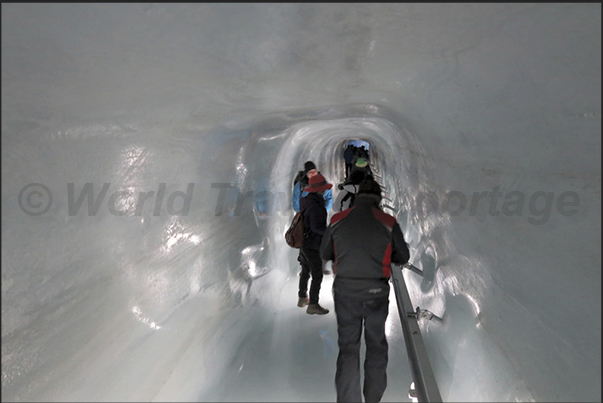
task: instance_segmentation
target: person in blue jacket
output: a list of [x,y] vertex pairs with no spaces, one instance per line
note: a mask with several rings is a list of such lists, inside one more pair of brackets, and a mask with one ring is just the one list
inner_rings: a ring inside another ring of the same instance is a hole
[[[304,165],[304,171],[299,171],[294,181],[292,204],[293,208],[296,213],[300,211],[300,198],[307,196],[308,192],[303,191],[308,185],[309,178],[320,173],[316,168],[315,164],[311,161],[306,161]],[[325,191],[323,196],[325,200],[325,205],[327,212],[330,210],[333,204],[333,199],[332,188]]]

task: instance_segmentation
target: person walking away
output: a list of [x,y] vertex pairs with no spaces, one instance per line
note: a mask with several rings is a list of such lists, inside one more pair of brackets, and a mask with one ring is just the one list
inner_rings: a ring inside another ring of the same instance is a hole
[[360,157],[356,161],[350,172],[350,175],[357,171],[362,171],[364,172],[366,176],[373,176],[372,171],[370,168],[368,160],[364,158]]
[[[294,179],[294,183],[292,201],[292,206],[296,214],[300,211],[300,200],[302,196],[302,190],[306,188],[309,184],[308,172],[312,170],[316,173],[316,165],[311,161],[306,161],[304,165],[304,170],[298,172],[298,173]],[[301,269],[301,273],[309,272],[308,264],[305,259],[300,248],[297,259],[300,264]],[[298,298],[298,307],[302,308],[308,305],[308,298],[304,299]],[[304,274],[300,274],[301,277]]]
[[360,148],[360,157],[367,159],[365,160],[370,160],[369,156],[369,152],[368,151],[363,144]]
[[354,205],[355,197],[358,192],[359,188],[359,184],[365,179],[365,172],[362,170],[357,170],[352,174],[347,182],[342,185],[340,183],[340,191],[337,195],[333,203],[332,211],[336,213],[346,210]]
[[[300,211],[300,200],[308,194],[308,192],[303,191],[308,185],[309,178],[319,173],[316,168],[316,165],[311,161],[306,161],[304,164],[304,171],[299,171],[294,180],[294,184],[292,200],[292,207],[296,213]],[[327,213],[332,208],[333,202],[333,197],[332,190],[329,189],[324,192],[325,206]],[[300,251],[298,257],[302,271],[305,264],[306,264]],[[328,269],[327,270],[323,262],[323,274],[332,274]],[[298,302],[298,306],[304,308],[307,304],[307,302]]]
[[[361,402],[363,394],[366,402],[380,402],[387,385],[388,344],[385,333],[385,323],[388,315],[391,267],[390,263],[405,264],[409,259],[409,251],[398,223],[394,217],[382,211],[379,207],[381,200],[381,190],[379,184],[372,179],[365,179],[360,184],[354,207],[348,209],[334,215],[322,239],[320,251],[322,259],[334,261],[334,273],[333,292],[338,332],[338,343],[339,349],[335,379],[338,402]],[[364,330],[366,349],[364,365],[364,381],[361,393],[360,364],[360,351],[361,335]]]
[[[305,313],[322,315],[326,314],[330,311],[319,305],[319,294],[323,277],[323,262],[319,253],[322,237],[326,230],[327,218],[327,212],[325,208],[324,192],[332,188],[332,184],[327,183],[326,179],[320,174],[316,174],[309,179],[309,186],[304,189],[309,194],[300,200],[300,210],[303,216],[305,232],[305,238],[300,250],[302,256],[306,263],[302,268],[300,276],[298,295],[298,306],[307,301],[309,302]],[[308,280],[312,278],[308,299],[307,294]]]
[[349,178],[350,170],[352,169],[355,155],[355,152],[353,144],[348,144],[348,145],[343,155],[345,164],[345,178],[347,179]]

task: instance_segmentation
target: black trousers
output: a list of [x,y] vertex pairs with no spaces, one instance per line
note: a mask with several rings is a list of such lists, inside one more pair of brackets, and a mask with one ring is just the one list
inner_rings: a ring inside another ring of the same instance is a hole
[[312,278],[309,295],[309,304],[318,304],[320,290],[323,277],[323,263],[318,250],[306,249],[302,247],[298,258],[301,265],[301,271],[300,275],[298,297],[303,298],[307,296],[309,278]]
[[345,298],[334,292],[334,301],[337,320],[339,353],[337,363],[335,382],[337,394],[337,402],[362,402],[360,372],[360,347],[363,328],[366,346],[366,354],[364,364],[364,381],[363,394],[366,402],[380,402],[387,385],[386,369],[388,360],[388,345],[385,333],[385,324],[388,314],[389,299],[382,297],[378,299],[364,301]]
[[345,175],[346,179],[349,178],[349,174],[351,170],[353,167],[353,163],[345,163]]

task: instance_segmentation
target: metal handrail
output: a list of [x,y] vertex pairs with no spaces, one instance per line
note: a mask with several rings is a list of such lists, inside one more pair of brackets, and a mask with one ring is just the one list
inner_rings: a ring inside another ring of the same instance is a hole
[[[402,272],[402,267],[392,265],[392,279],[405,342],[413,379],[419,402],[443,402],[431,367],[418,324],[420,309],[414,311]],[[422,272],[416,267],[408,264],[403,266],[422,276]]]

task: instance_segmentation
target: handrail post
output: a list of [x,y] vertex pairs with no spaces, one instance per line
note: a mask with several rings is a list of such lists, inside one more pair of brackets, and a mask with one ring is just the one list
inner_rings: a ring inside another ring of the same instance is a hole
[[418,317],[417,313],[413,310],[412,305],[404,279],[401,267],[392,265],[392,279],[405,342],[413,379],[419,402],[442,402],[442,400],[435,377],[432,370],[417,321]]

